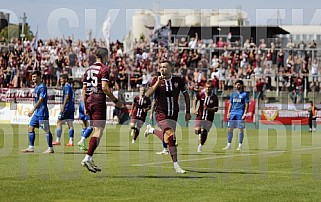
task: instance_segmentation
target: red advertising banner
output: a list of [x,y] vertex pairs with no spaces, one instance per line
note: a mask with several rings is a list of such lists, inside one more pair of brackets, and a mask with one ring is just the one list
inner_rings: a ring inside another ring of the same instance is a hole
[[274,109],[272,110],[261,110],[261,114],[260,117],[261,123],[266,124],[279,124],[281,123],[285,125],[292,125],[292,121],[301,121],[301,125],[307,125],[308,123],[308,111],[304,110],[295,110],[297,111],[291,110],[280,110]]
[[[248,111],[247,116],[246,114],[245,122],[255,123],[254,122],[255,108],[256,104],[256,100],[251,100],[249,104]],[[225,100],[224,102],[225,106],[224,113],[224,121],[227,122],[228,122],[227,113],[229,102],[229,100]]]

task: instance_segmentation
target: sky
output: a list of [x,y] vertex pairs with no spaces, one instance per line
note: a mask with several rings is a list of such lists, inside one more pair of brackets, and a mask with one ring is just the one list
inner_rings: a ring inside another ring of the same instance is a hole
[[[58,37],[74,35],[74,39],[86,39],[90,30],[92,30],[92,36],[98,38],[103,38],[102,31],[102,26],[107,15],[111,16],[111,26],[110,39],[113,41],[118,40],[122,40],[131,28],[131,18],[137,9],[152,9],[156,7],[163,9],[235,9],[239,7],[249,15],[250,25],[276,25],[278,22],[283,25],[287,24],[306,25],[321,25],[321,1],[309,0],[270,0],[266,1],[240,0],[239,1],[233,0],[202,0],[198,2],[194,0],[139,0],[116,0],[112,1],[108,0],[56,0],[52,1],[38,0],[0,0],[0,11],[10,13],[10,23],[17,23],[22,21],[21,18],[25,12],[27,17],[26,20],[34,34],[38,29],[38,34],[40,38],[46,39],[54,37]],[[277,20],[278,15],[281,20]]]

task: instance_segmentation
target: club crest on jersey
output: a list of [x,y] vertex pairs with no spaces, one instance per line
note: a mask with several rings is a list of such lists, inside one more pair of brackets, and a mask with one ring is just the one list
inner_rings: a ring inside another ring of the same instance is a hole
[[176,82],[175,81],[174,85],[177,89],[178,86],[178,83]]
[[210,100],[210,104],[214,103],[213,102],[213,100]]

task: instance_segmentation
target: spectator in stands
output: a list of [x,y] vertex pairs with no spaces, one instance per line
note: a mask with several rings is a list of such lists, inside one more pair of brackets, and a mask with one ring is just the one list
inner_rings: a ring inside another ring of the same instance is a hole
[[256,96],[255,97],[258,101],[259,103],[260,99],[262,102],[264,99],[265,83],[263,79],[259,78],[260,79],[257,79],[255,87]]
[[319,69],[319,64],[317,59],[315,58],[314,58],[312,63],[311,66],[311,72],[313,81],[312,86],[320,86],[318,85]]
[[314,105],[313,101],[310,101],[310,108],[308,109],[309,115],[309,131],[312,132],[312,129],[314,133],[316,130],[316,124],[317,124],[316,122],[317,112],[319,109]]

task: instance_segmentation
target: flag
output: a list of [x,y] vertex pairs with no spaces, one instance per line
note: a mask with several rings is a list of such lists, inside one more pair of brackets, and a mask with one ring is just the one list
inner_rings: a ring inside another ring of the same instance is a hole
[[32,39],[30,46],[31,44],[31,49],[33,56],[36,56],[38,45],[38,33],[37,31],[33,39],[33,41]]
[[111,25],[111,19],[109,15],[105,20],[103,24],[102,30],[104,38],[105,38],[106,43],[106,47],[109,53],[110,53],[110,44],[109,40]]

